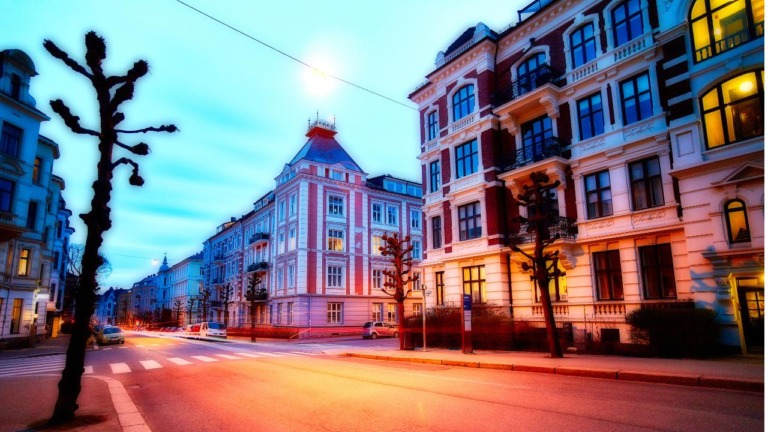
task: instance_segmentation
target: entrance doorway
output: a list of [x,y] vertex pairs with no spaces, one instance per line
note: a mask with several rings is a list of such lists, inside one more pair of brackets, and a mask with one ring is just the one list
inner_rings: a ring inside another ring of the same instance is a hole
[[764,287],[759,282],[757,278],[736,278],[740,309],[741,319],[744,333],[744,337],[748,352],[755,353],[764,353]]

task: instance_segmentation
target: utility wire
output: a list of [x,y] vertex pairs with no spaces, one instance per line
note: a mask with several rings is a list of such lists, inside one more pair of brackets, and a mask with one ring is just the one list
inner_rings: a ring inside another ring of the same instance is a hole
[[330,77],[336,80],[392,102],[409,109],[417,111],[417,109],[391,98],[340,77],[324,71],[301,60],[271,45],[266,43],[251,35],[223,21],[212,16],[207,13],[188,4],[180,0],[175,1],[198,13],[238,33],[243,36],[268,48],[312,70]]

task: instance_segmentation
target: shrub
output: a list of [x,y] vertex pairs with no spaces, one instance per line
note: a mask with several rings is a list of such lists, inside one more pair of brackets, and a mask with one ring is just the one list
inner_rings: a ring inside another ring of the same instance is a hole
[[680,308],[668,308],[660,309],[640,308],[626,315],[626,322],[631,325],[630,334],[631,342],[649,345],[652,354],[664,357],[699,357],[712,355],[716,352],[719,328],[715,320],[715,313],[708,309]]
[[[473,349],[512,349],[514,336],[514,326],[512,321],[502,308],[485,305],[474,305],[472,312],[472,335]],[[426,312],[427,346],[457,349],[461,348],[463,317],[463,309],[455,307],[440,306]],[[413,334],[415,345],[422,345],[422,318],[420,314],[407,318],[405,324],[408,332]]]

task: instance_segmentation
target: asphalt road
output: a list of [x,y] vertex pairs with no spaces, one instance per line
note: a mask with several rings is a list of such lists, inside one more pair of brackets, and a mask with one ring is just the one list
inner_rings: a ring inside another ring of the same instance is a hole
[[[92,373],[109,375],[121,381],[151,429],[155,431],[367,431],[502,431],[762,431],[764,423],[763,395],[758,393],[604,380],[553,375],[342,358],[322,353],[319,344],[226,344],[129,335],[125,346],[115,346],[89,354],[87,361],[93,368]],[[115,369],[114,364],[126,365]]]

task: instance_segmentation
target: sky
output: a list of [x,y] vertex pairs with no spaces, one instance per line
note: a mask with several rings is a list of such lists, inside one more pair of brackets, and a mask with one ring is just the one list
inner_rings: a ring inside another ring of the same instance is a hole
[[[54,173],[65,180],[64,198],[73,215],[69,220],[75,231],[71,243],[85,243],[86,229],[78,215],[89,211],[98,153],[95,139],[71,133],[47,103],[61,97],[85,127],[97,128],[97,108],[91,83],[48,54],[41,45],[46,38],[84,65],[84,35],[92,30],[105,38],[107,46],[106,73],[121,76],[140,58],[148,61],[151,72],[137,82],[134,98],[121,106],[126,118],[121,127],[132,129],[174,123],[181,132],[122,136],[125,144],[148,142],[151,155],[135,157],[146,184],[140,188],[127,185],[131,170],[126,165],[115,170],[111,205],[113,228],[106,233],[101,252],[112,265],[112,273],[101,285],[127,288],[156,271],[165,255],[171,266],[202,250],[203,244],[222,223],[251,211],[253,202],[275,187],[275,178],[306,141],[308,119],[336,120],[338,141],[369,176],[385,174],[420,182],[418,111],[407,97],[434,69],[434,58],[468,28],[482,22],[498,32],[516,21],[517,13],[528,1],[467,0],[309,1],[218,1],[172,0],[91,1],[87,0],[0,0],[0,50],[19,49],[31,56],[39,75],[33,78],[30,89],[39,109],[52,119],[41,125],[40,133],[58,143],[61,155],[54,163]],[[248,35],[243,35],[193,10],[189,5]],[[370,91],[331,79],[329,73]],[[319,73],[287,56],[293,57],[326,73]],[[130,155],[117,149],[115,158]]]

